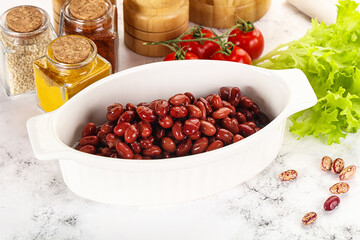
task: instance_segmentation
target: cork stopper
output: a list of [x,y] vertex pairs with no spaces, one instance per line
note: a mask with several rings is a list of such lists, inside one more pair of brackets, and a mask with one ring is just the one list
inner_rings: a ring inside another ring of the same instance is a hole
[[54,58],[58,61],[63,63],[70,64],[74,64],[82,62],[87,59],[91,52],[92,47],[87,39],[83,37],[79,36],[70,35],[66,35],[55,40],[52,45],[52,50]]
[[7,13],[6,17],[6,21],[8,26],[11,30],[15,32],[26,33],[32,32],[38,29],[42,26],[43,20],[43,15],[36,7],[28,6],[20,6],[14,8]]
[[75,18],[83,20],[91,20],[99,18],[105,15],[107,6],[105,1],[103,0],[72,0],[69,5],[70,12]]

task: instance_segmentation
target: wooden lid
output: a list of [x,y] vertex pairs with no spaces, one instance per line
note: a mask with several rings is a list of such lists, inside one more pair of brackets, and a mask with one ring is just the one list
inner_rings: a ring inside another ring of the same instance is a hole
[[6,21],[8,26],[11,30],[15,32],[26,33],[32,32],[38,29],[42,26],[43,22],[43,18],[44,16],[36,7],[28,6],[20,6],[14,8],[7,13],[6,17]]
[[141,31],[148,32],[162,32],[171,31],[182,26],[184,22],[189,20],[189,1],[185,1],[182,5],[173,11],[159,14],[157,13],[150,14],[138,11],[137,9],[132,8],[131,2],[131,0],[124,0],[123,5],[123,14],[124,22],[133,27]]
[[69,5],[70,12],[75,18],[83,20],[91,20],[99,18],[105,15],[107,7],[106,2],[103,0],[72,0]]
[[74,64],[82,62],[88,58],[91,53],[92,48],[89,42],[86,38],[80,36],[70,35],[66,35],[55,40],[52,45],[52,50],[54,58],[58,61],[63,63],[70,64]]

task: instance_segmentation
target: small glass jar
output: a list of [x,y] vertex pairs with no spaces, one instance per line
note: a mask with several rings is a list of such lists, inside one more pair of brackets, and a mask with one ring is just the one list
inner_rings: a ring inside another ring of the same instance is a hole
[[[112,66],[112,72],[117,72],[117,51],[118,47],[117,24],[117,12],[112,3],[108,0],[93,0],[89,2],[81,0],[70,0],[63,5],[61,13],[59,36],[68,35],[80,35],[85,36],[94,41],[97,46],[99,55],[100,55],[110,62]],[[100,3],[105,5],[105,9],[96,6]],[[72,10],[74,5],[76,6],[76,10]]]
[[[111,74],[111,64],[106,60],[97,54],[97,48],[94,42],[86,37],[75,35],[66,35],[53,40],[49,45],[45,56],[34,62],[34,67],[37,98],[38,106],[46,112],[52,111],[58,108],[80,91],[91,84]],[[79,45],[75,46],[70,44],[77,43],[85,40],[88,42],[90,47],[89,50],[87,57],[78,61],[63,62],[57,58],[55,53],[59,54],[60,53],[68,60],[76,60],[80,54],[75,49],[79,49]],[[63,49],[56,48],[55,51],[53,47],[56,41],[62,41],[61,46]],[[64,40],[68,40],[72,38],[69,44],[63,42]]]
[[48,14],[43,10],[34,6],[18,6],[5,11],[0,17],[0,75],[1,81],[8,96],[12,96],[32,92],[35,90],[34,74],[33,69],[33,62],[40,57],[44,56],[48,45],[56,36],[56,35],[50,22]]
[[[53,25],[57,34],[59,33],[60,14],[61,12],[62,7],[67,0],[52,0],[53,12]],[[116,18],[117,14],[117,9],[116,0],[111,0],[112,3],[114,8],[114,15]],[[117,26],[117,19],[118,18],[114,19]]]

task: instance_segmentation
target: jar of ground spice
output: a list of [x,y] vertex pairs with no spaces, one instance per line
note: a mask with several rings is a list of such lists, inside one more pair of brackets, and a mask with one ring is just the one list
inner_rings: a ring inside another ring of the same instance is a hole
[[89,85],[111,74],[111,64],[106,60],[97,54],[97,48],[94,42],[86,37],[75,35],[66,35],[53,40],[48,47],[45,56],[35,61],[34,66],[37,98],[39,107],[47,112],[55,110],[80,91]]
[[5,11],[0,17],[0,47],[1,51],[0,62],[0,77],[7,95],[12,96],[35,91],[34,73],[33,70],[33,62],[40,57],[44,56],[48,45],[56,36],[49,20],[48,14],[43,10],[37,7],[31,6],[18,6]]
[[111,63],[113,72],[117,72],[117,55],[118,43],[116,17],[116,12],[112,3],[108,0],[70,0],[63,5],[61,13],[60,26],[60,35],[68,35],[72,34],[85,36],[94,41],[98,49],[99,54]]

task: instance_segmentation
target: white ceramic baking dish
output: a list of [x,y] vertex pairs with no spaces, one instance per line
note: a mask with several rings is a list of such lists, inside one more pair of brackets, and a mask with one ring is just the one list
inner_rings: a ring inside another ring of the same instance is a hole
[[[287,70],[268,70],[256,67],[232,62],[199,60],[195,61],[186,60],[154,63],[144,65],[119,72],[95,83],[85,89],[72,98],[60,108],[52,112],[33,117],[27,121],[27,128],[35,156],[40,160],[58,160],[65,184],[75,193],[85,198],[112,204],[139,205],[152,205],[182,202],[206,197],[236,186],[261,172],[276,156],[281,145],[287,117],[294,113],[312,106],[316,103],[317,99],[305,75],[299,69]],[[115,102],[124,103],[137,103],[161,98],[166,99],[177,93],[191,92],[197,97],[215,93],[221,86],[238,86],[244,94],[253,98],[264,112],[273,120],[263,129],[241,141],[213,151],[191,156],[154,160],[132,160],[116,159],[87,154],[71,148],[79,138],[84,125],[90,121],[100,124],[106,122],[105,115],[107,107]]]

